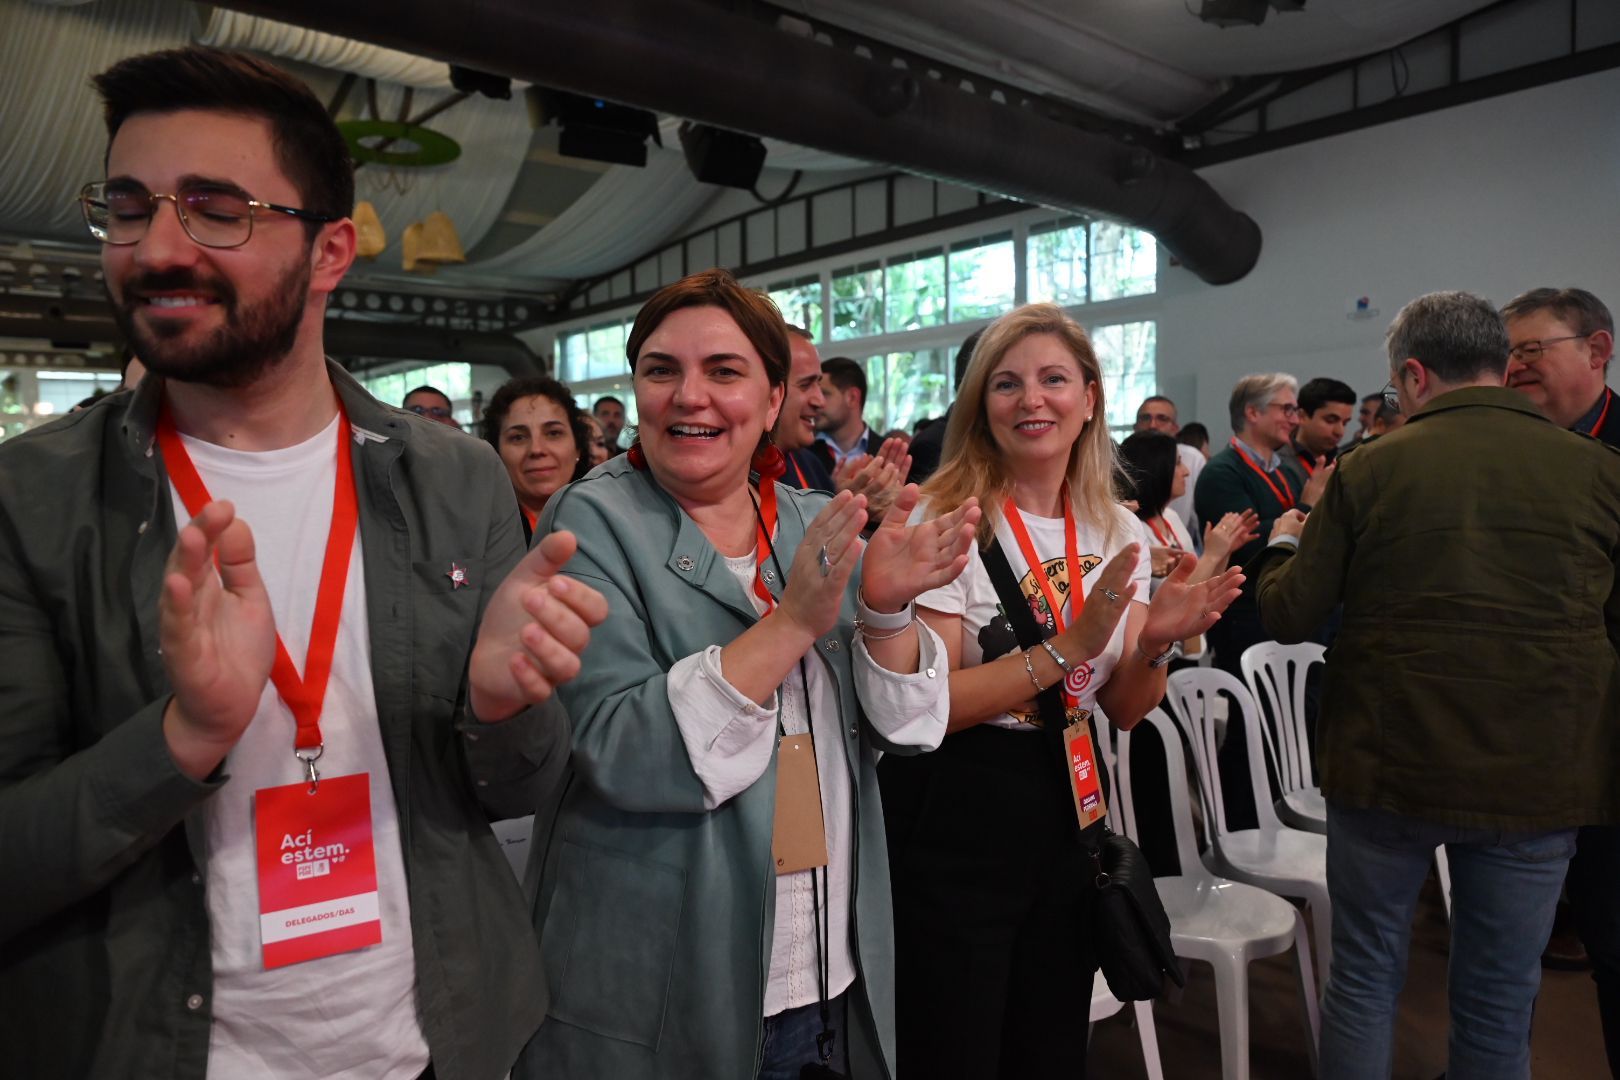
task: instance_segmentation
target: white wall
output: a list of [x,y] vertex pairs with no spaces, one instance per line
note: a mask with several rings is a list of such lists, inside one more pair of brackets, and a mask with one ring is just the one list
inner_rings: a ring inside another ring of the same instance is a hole
[[[1201,419],[1217,440],[1225,436],[1227,398],[1234,381],[1245,373],[1280,370],[1306,378],[1322,375],[1342,378],[1363,395],[1379,390],[1389,375],[1381,337],[1403,303],[1430,290],[1465,289],[1501,303],[1536,285],[1580,285],[1620,312],[1620,182],[1620,71],[1611,70],[1207,168],[1202,174],[1233,204],[1251,215],[1261,226],[1265,245],[1258,266],[1238,284],[1212,288],[1179,267],[1161,269],[1158,362],[1162,390],[1177,400],[1182,421]],[[1346,317],[1346,304],[1366,294],[1379,314],[1361,321]]]

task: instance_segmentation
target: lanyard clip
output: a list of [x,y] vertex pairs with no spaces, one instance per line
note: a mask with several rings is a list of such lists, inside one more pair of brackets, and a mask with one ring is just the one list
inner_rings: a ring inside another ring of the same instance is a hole
[[324,745],[319,745],[311,749],[295,749],[295,757],[304,764],[308,786],[308,794],[314,795],[318,788],[320,776],[315,763],[322,755],[324,751]]

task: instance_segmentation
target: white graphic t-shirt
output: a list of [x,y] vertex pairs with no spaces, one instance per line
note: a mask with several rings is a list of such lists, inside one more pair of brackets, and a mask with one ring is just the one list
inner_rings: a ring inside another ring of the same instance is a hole
[[[970,667],[1021,650],[1013,630],[1002,612],[998,595],[975,543],[966,569],[953,583],[919,595],[917,606],[962,618],[961,668]],[[1127,545],[1140,540],[1140,525],[1124,507],[1115,507],[1116,523],[1112,536],[1106,539],[1101,526],[1082,520],[1078,522],[1078,552],[1083,597],[1089,598],[1102,566]],[[1064,613],[1065,626],[1071,625],[1075,612],[1067,599],[1072,586],[1066,555],[1065,519],[1022,514],[1022,519]],[[1049,629],[1054,625],[1044,596],[1004,515],[999,518],[995,534],[1038,624]],[[1082,719],[1094,709],[1096,696],[1123,654],[1126,619],[1123,615],[1105,651],[1089,661],[1092,672],[1078,693],[1078,715],[1071,713],[1069,720]],[[1015,730],[1036,730],[1041,724],[1037,712],[1015,709],[985,722]],[[1136,585],[1135,602],[1147,602],[1151,565],[1145,549],[1140,556],[1132,578]],[[919,506],[912,519],[928,517],[927,505]],[[1099,595],[1096,602],[1108,602]]]

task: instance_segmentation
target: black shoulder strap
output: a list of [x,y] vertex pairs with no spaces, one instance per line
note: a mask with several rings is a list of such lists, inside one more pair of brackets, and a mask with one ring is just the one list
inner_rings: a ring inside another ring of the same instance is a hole
[[[982,560],[998,595],[1002,610],[1020,646],[1026,649],[1039,645],[1044,637],[1018,584],[1017,579],[998,540],[982,553]],[[1062,732],[1067,720],[1059,682],[1055,683],[1037,696],[1043,729],[1052,734],[1061,751]]]
[[[981,556],[1009,625],[1020,645],[1026,649],[1038,645],[1044,638],[998,539],[993,541]],[[1040,693],[1037,698],[1043,734],[1052,745],[1051,760],[1060,771],[1065,792],[1069,785],[1063,735],[1068,720],[1059,680]],[[1095,751],[1105,799],[1112,799],[1111,784],[1099,752]],[[1089,724],[1093,747],[1099,746],[1094,715]],[[1086,836],[1081,841],[1089,852],[1092,844]],[[1087,832],[1100,832],[1095,826]]]

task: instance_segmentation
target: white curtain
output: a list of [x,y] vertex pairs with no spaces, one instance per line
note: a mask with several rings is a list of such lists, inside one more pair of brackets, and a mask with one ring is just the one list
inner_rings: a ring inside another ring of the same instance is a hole
[[224,48],[252,50],[321,67],[417,88],[447,90],[451,88],[448,64],[406,53],[237,12],[215,8],[210,10],[197,42]]
[[197,26],[194,6],[165,0],[137,0],[68,8],[43,6],[19,0],[0,0],[0,139],[0,232],[38,239],[89,241],[75,197],[83,183],[102,178],[106,136],[99,99],[88,80],[121,58],[147,51],[186,45]]
[[560,215],[533,236],[510,249],[466,269],[541,278],[575,278],[592,276],[628,264],[674,236],[721,189],[696,182],[688,170],[682,153],[650,146],[647,167],[613,166]]

